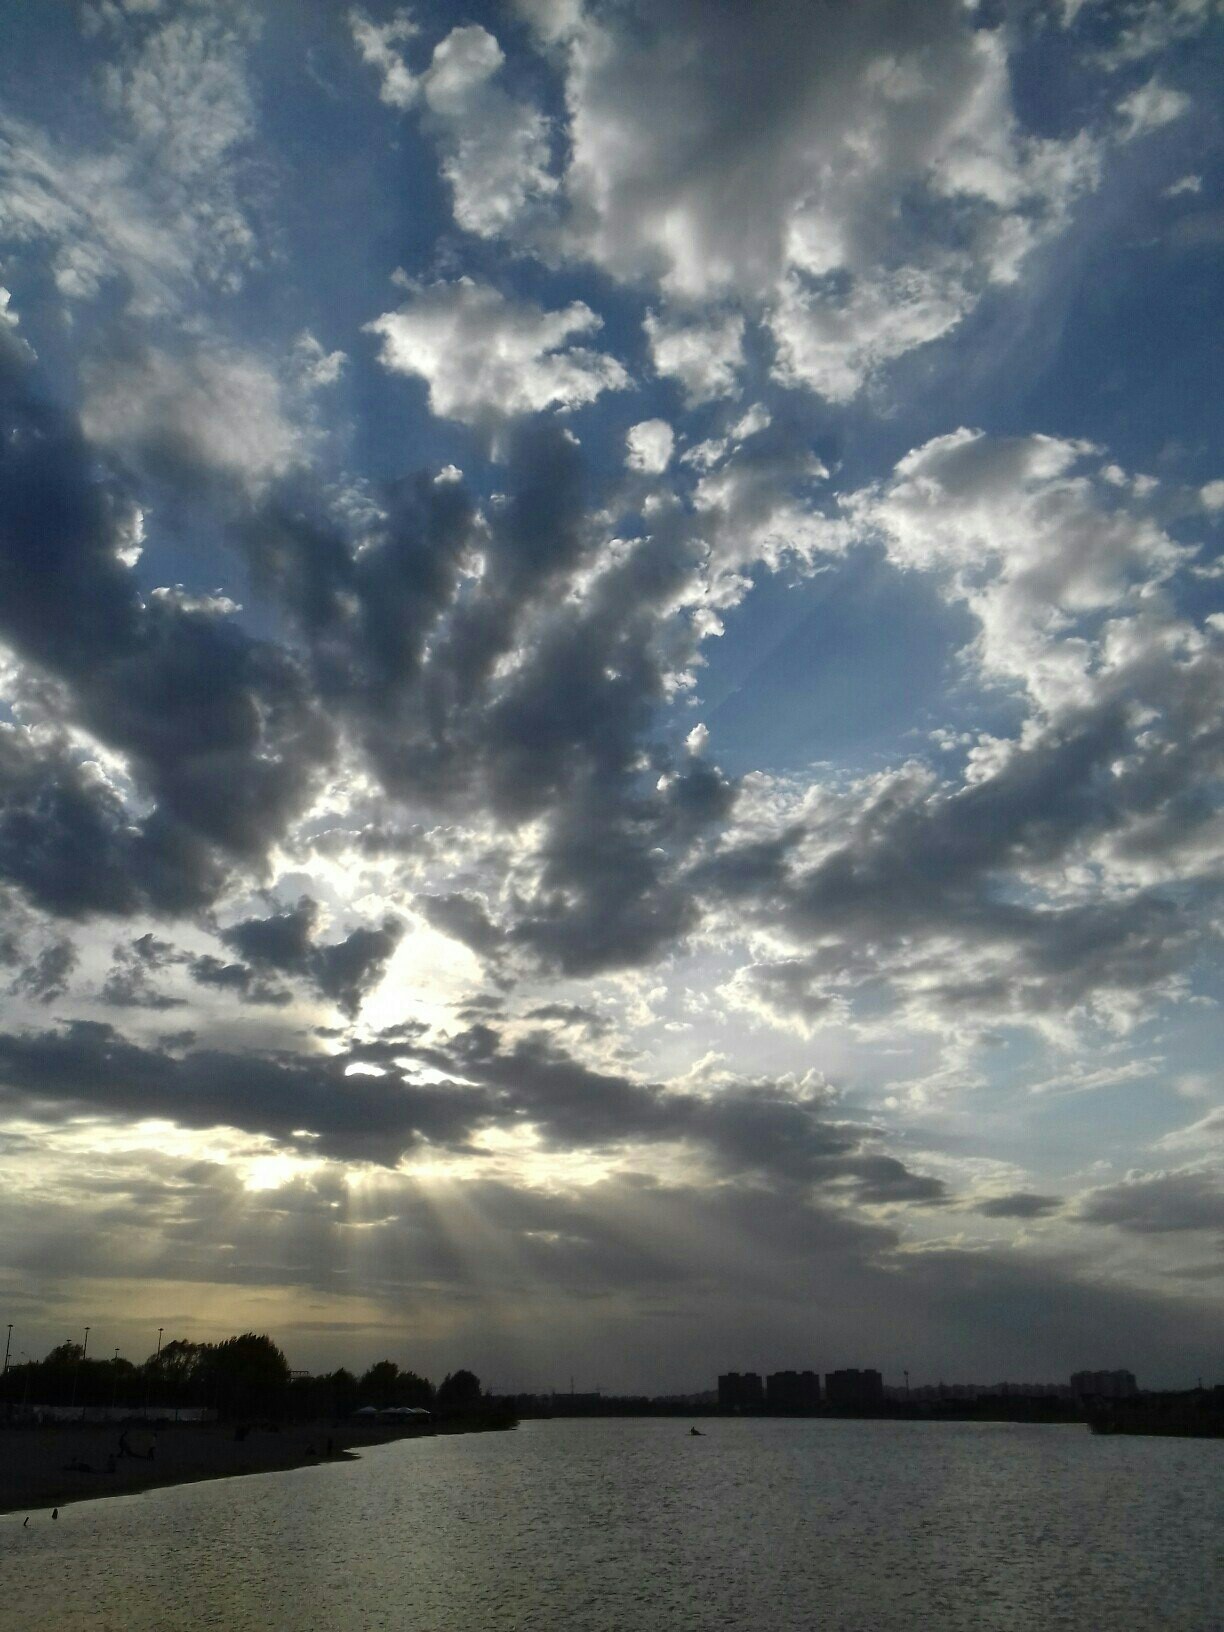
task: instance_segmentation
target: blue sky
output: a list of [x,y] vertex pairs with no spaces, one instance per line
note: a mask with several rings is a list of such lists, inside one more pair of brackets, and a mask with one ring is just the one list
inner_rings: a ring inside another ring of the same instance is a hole
[[0,400],[0,1090],[5,1300],[32,1353],[86,1321],[135,1354],[158,1325],[195,1337],[267,1327],[303,1366],[396,1356],[426,1372],[468,1363],[526,1388],[589,1371],[610,1388],[703,1387],[719,1367],[874,1363],[895,1374],[1055,1379],[1078,1367],[1130,1364],[1151,1381],[1191,1380],[1217,1363],[1224,1192],[1219,1044],[1222,712],[1220,7],[1212,0],[696,4],[696,0],[510,0],[490,6],[95,0],[15,13],[0,76]]

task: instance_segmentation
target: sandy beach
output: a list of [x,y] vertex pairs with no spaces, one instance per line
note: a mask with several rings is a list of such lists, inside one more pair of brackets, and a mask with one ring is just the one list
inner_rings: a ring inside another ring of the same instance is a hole
[[[39,1427],[0,1427],[0,1512],[28,1511],[117,1494],[128,1494],[181,1483],[306,1466],[329,1459],[344,1459],[364,1448],[430,1431],[399,1426],[354,1424],[350,1422],[291,1425],[279,1430],[253,1429],[239,1439],[232,1424],[166,1426],[156,1433],[153,1458],[119,1455],[119,1425],[46,1425]],[[142,1429],[128,1437],[142,1449],[152,1437]]]

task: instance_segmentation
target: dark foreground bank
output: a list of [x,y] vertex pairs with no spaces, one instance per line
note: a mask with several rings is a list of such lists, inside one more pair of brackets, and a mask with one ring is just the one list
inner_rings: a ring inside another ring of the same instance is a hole
[[286,1470],[330,1460],[350,1460],[364,1448],[400,1439],[513,1427],[514,1419],[503,1414],[458,1418],[423,1427],[377,1424],[319,1422],[278,1428],[255,1427],[238,1430],[232,1423],[165,1425],[154,1436],[143,1430],[128,1432],[127,1443],[139,1454],[124,1454],[119,1425],[45,1425],[38,1427],[0,1427],[0,1512],[24,1511],[210,1479]]

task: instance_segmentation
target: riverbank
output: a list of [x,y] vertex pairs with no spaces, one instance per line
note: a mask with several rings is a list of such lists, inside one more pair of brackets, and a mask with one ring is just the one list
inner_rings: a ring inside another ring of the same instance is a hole
[[128,1434],[128,1442],[142,1452],[152,1449],[153,1455],[121,1455],[120,1428],[114,1425],[46,1425],[39,1427],[0,1427],[0,1512],[30,1511],[114,1495],[125,1495],[185,1483],[310,1466],[326,1460],[352,1460],[365,1448],[401,1439],[423,1437],[431,1433],[478,1431],[511,1424],[460,1418],[434,1427],[322,1422],[290,1425],[279,1429],[253,1428],[239,1436],[232,1424],[184,1424],[162,1427],[154,1437],[141,1429]]

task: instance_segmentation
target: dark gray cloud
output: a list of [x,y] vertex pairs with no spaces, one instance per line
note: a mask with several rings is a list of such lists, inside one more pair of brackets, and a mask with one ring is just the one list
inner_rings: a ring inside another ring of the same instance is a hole
[[550,1002],[533,1007],[525,1012],[523,1019],[554,1023],[579,1030],[594,1038],[605,1036],[613,1029],[609,1019],[592,1008],[579,1004]]
[[1089,1193],[1080,1207],[1079,1216],[1088,1223],[1115,1226],[1136,1234],[1157,1235],[1187,1231],[1224,1231],[1224,1183],[1219,1172],[1192,1168],[1168,1172],[1134,1176],[1119,1184],[1103,1187]]
[[1025,1191],[1017,1191],[988,1199],[978,1204],[976,1211],[987,1217],[1028,1219],[1045,1217],[1058,1211],[1062,1205],[1060,1197]]
[[35,959],[24,967],[14,979],[9,988],[11,993],[31,997],[44,1004],[50,1004],[64,995],[68,987],[68,980],[80,960],[77,950],[71,941],[61,938],[44,947]]
[[58,1031],[0,1037],[0,1077],[8,1102],[54,1121],[80,1113],[131,1119],[159,1115],[193,1128],[231,1126],[342,1159],[390,1162],[426,1139],[462,1149],[472,1131],[495,1112],[495,1102],[478,1088],[413,1086],[397,1078],[344,1074],[349,1060],[342,1056],[274,1055],[194,1048],[180,1058],[164,1050],[132,1044],[108,1025],[77,1020]]
[[192,978],[199,983],[233,995],[248,1003],[266,1006],[287,1006],[292,1000],[292,992],[260,975],[248,965],[237,962],[227,962],[211,954],[202,954],[192,959],[189,966]]
[[[1203,941],[1210,904],[1218,898],[1219,882],[1203,877],[1192,909],[1173,884],[1135,888],[1115,899],[1052,902],[1024,889],[1021,882],[1092,844],[1129,832],[1136,860],[1141,847],[1134,825],[1140,816],[1156,849],[1164,842],[1153,830],[1158,815],[1177,825],[1183,843],[1204,818],[1197,800],[1185,798],[1203,767],[1176,766],[1177,750],[1162,755],[1158,782],[1134,755],[1117,765],[1132,743],[1125,705],[1108,699],[1011,753],[993,776],[966,785],[942,788],[923,776],[899,776],[854,805],[812,824],[792,824],[769,839],[729,846],[693,869],[692,884],[758,924],[784,930],[800,947],[817,939],[822,948],[806,957],[751,967],[743,978],[773,1010],[811,1020],[841,991],[922,968],[924,1001],[950,1011],[1027,1018],[1064,1013],[1105,993],[1143,994],[1188,966]],[[1214,729],[1196,732],[1198,751],[1208,759],[1217,752]],[[801,856],[816,839],[822,858],[811,866]],[[923,962],[923,947],[943,946]]]
[[[316,901],[303,895],[295,907],[264,919],[247,919],[222,932],[222,940],[241,954],[251,966],[306,980],[350,1016],[356,1014],[367,991],[379,981],[403,933],[403,925],[389,914],[378,928],[358,927],[339,943],[319,944],[312,938],[320,915]],[[234,976],[229,983],[240,990],[241,980]],[[225,983],[214,978],[213,984]]]
[[662,1142],[688,1143],[705,1152],[717,1167],[730,1174],[768,1173],[776,1182],[839,1186],[865,1203],[937,1202],[947,1198],[943,1182],[913,1173],[901,1162],[871,1150],[875,1129],[836,1117],[826,1091],[781,1083],[728,1080],[700,1093],[679,1087],[640,1082],[627,1076],[592,1069],[543,1032],[507,1044],[490,1023],[476,1024],[441,1046],[418,1049],[421,1059],[500,1093],[514,1117],[533,1123],[546,1143],[561,1148],[612,1148]]
[[[237,1053],[191,1047],[186,1054],[131,1043],[108,1025],[78,1020],[57,1031],[0,1035],[0,1081],[11,1104],[52,1122],[83,1113],[126,1118],[158,1115],[196,1129],[224,1125],[272,1137],[291,1147],[391,1166],[424,1141],[462,1151],[483,1127],[532,1125],[549,1148],[614,1150],[649,1144],[687,1144],[727,1175],[766,1175],[779,1184],[832,1187],[867,1204],[934,1203],[946,1199],[946,1186],[877,1151],[879,1133],[869,1126],[832,1118],[828,1094],[788,1084],[730,1081],[702,1093],[593,1070],[541,1032],[506,1045],[491,1024],[478,1024],[442,1043],[426,1043],[411,1025],[333,1055]],[[414,1080],[414,1068],[425,1064],[444,1079],[440,1084]],[[353,1066],[374,1067],[381,1075],[348,1071]]]
[[349,723],[387,792],[464,818],[477,811],[512,829],[529,820],[541,822],[538,883],[528,896],[501,904],[504,918],[468,891],[432,891],[422,910],[485,957],[512,950],[572,974],[642,963],[694,925],[693,901],[677,882],[677,863],[730,812],[735,790],[716,769],[697,760],[677,765],[650,738],[672,671],[694,653],[699,639],[689,611],[677,610],[703,569],[709,549],[691,521],[664,526],[609,556],[604,497],[581,450],[559,424],[528,423],[507,434],[502,492],[480,517],[460,481],[417,479],[384,494],[385,518],[360,541],[299,478],[282,484],[244,530],[254,572],[283,599],[308,650],[318,694]]
[[163,912],[191,910],[217,892],[227,863],[257,861],[309,792],[314,771],[331,750],[331,732],[287,649],[250,637],[228,619],[168,597],[142,598],[124,559],[135,525],[136,503],[122,481],[104,472],[71,416],[35,395],[28,357],[13,345],[6,328],[0,341],[0,634],[25,661],[60,685],[72,718],[129,760],[154,808],[134,823],[114,793],[83,776],[64,751],[52,756],[11,739],[0,746],[0,872],[47,910],[73,917],[97,911],[128,913],[145,904]]
[[112,1007],[163,1010],[185,1006],[185,999],[166,993],[156,985],[153,978],[156,973],[185,963],[189,960],[169,942],[149,932],[129,943],[114,946],[114,960],[99,993],[101,1002]]
[[429,923],[485,959],[496,960],[505,948],[506,933],[494,923],[484,902],[476,896],[462,892],[450,892],[442,895],[424,895],[416,897],[416,905]]
[[223,885],[226,872],[215,852],[180,825],[156,812],[134,821],[116,793],[91,776],[61,747],[33,747],[23,734],[11,728],[0,733],[0,875],[36,906],[58,917],[80,918],[93,914],[128,916],[144,910],[181,913],[201,908]]

